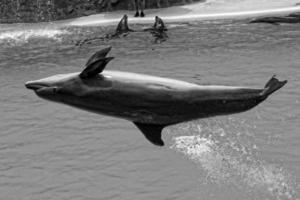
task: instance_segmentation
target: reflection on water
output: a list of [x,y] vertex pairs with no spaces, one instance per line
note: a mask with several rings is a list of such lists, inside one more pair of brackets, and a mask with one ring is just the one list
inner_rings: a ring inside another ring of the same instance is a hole
[[[162,43],[154,43],[152,34],[143,32],[134,32],[122,37],[111,40],[96,40],[80,47],[75,46],[76,42],[88,38],[100,37],[114,31],[116,27],[65,27],[46,24],[30,25],[4,25],[0,31],[0,111],[0,193],[2,198],[11,199],[178,199],[299,199],[300,168],[299,151],[299,91],[300,35],[297,26],[290,25],[276,26],[262,25],[250,25],[245,21],[207,21],[205,22],[168,24],[168,39]],[[113,70],[120,70],[173,78],[201,84],[239,85],[243,86],[260,87],[274,74],[283,79],[289,79],[289,84],[253,110],[237,115],[186,123],[167,128],[163,132],[164,140],[171,145],[171,149],[154,147],[145,140],[142,134],[130,122],[89,113],[42,100],[24,87],[24,82],[56,74],[80,71],[88,58],[96,51],[108,45],[113,47],[111,55],[117,57],[106,67]],[[131,29],[143,31],[144,25],[133,25]],[[175,152],[182,152],[191,162]]]

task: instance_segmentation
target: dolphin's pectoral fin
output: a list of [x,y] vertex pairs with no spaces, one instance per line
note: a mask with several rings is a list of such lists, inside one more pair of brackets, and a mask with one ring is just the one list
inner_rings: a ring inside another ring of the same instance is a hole
[[93,63],[98,60],[105,58],[107,54],[108,54],[111,49],[111,47],[108,47],[103,49],[99,51],[98,51],[90,57],[85,66],[87,67],[88,66],[92,63]]
[[141,131],[148,140],[152,143],[159,146],[163,146],[164,144],[163,140],[161,138],[161,134],[162,130],[165,126],[166,125],[162,125],[146,124],[140,123],[134,122],[134,123]]
[[107,57],[105,58],[99,59],[94,62],[91,63],[79,74],[80,78],[84,79],[93,77],[102,72],[105,67],[109,61],[110,61],[115,57]]

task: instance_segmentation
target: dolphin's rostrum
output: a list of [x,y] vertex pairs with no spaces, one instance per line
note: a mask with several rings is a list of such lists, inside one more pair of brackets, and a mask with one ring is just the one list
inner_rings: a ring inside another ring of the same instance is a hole
[[287,81],[280,81],[273,76],[268,82],[263,89],[257,89],[241,87],[217,86],[203,86],[182,81],[139,74],[116,71],[103,71],[105,67],[113,58],[111,57],[105,57],[112,48],[108,47],[97,52],[87,62],[85,68],[82,72],[57,75],[34,81],[30,81],[26,83],[26,87],[35,91],[38,96],[45,99],[69,105],[92,112],[126,119],[133,122],[143,133],[147,139],[156,145],[162,146],[164,143],[161,138],[162,129],[167,126],[195,119],[236,113],[245,111],[254,107],[264,100],[272,93],[285,85]]

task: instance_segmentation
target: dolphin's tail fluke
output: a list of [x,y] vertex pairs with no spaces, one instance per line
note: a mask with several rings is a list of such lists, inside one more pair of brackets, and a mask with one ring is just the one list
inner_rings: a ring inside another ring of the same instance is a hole
[[261,94],[263,96],[268,96],[282,87],[287,83],[287,80],[281,81],[278,80],[275,76],[275,74],[267,83],[265,86],[265,87]]

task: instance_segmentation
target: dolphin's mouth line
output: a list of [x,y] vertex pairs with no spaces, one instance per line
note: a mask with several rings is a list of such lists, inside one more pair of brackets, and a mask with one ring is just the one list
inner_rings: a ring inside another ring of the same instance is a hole
[[42,88],[49,87],[49,85],[40,83],[36,83],[28,82],[25,84],[26,88],[31,89],[35,91],[36,91]]

